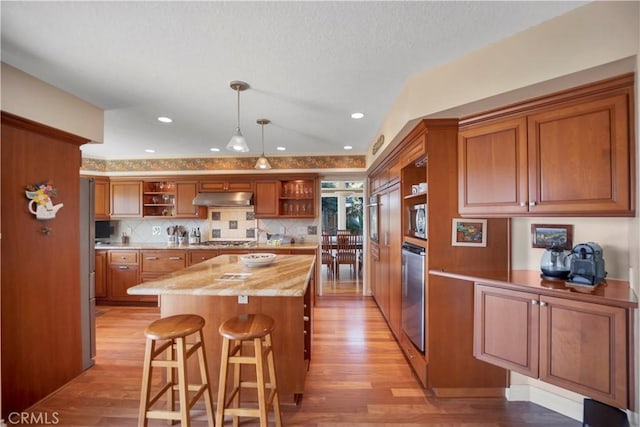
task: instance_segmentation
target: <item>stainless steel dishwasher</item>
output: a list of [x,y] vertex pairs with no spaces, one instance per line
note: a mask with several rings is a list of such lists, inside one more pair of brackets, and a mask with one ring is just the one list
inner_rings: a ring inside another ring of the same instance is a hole
[[424,338],[425,332],[425,250],[421,247],[405,243],[402,247],[402,329],[406,335],[421,352],[425,352],[425,342]]

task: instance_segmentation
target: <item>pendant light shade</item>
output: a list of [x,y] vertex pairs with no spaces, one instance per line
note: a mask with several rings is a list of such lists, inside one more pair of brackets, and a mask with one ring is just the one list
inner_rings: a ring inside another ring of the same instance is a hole
[[229,86],[237,92],[237,125],[234,133],[231,138],[226,147],[227,150],[238,153],[243,152],[248,152],[249,148],[244,137],[241,132],[240,127],[240,92],[245,90],[249,88],[249,85],[247,83],[240,81],[232,81]]
[[271,169],[271,164],[265,156],[264,151],[264,125],[270,123],[270,120],[266,119],[257,119],[257,123],[261,125],[262,131],[262,154],[258,159],[254,167],[256,169],[263,169],[261,170]]

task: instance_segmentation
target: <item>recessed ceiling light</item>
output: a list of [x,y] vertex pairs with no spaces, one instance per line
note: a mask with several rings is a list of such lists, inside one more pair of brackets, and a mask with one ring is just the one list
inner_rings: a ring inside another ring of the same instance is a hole
[[345,145],[343,148],[346,150],[351,150],[353,147],[349,145]]
[[360,119],[364,117],[364,114],[360,112],[354,112],[356,113],[352,113],[351,116],[354,119]]
[[173,120],[171,118],[163,116],[161,116],[157,118],[157,120],[163,123],[171,123]]
[[286,149],[286,147],[280,146],[279,146],[275,148],[279,151],[285,151]]
[[211,150],[210,151],[214,152],[218,152],[221,150],[218,148],[214,147],[209,149]]
[[157,151],[153,149],[145,149],[144,151],[148,153],[154,153]]

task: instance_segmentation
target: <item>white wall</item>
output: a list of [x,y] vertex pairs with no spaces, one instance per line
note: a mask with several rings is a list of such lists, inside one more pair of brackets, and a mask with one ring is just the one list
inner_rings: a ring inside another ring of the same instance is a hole
[[[490,99],[492,103],[476,104],[484,109],[495,107],[516,101],[520,96],[531,97],[525,92],[511,93],[516,90],[638,55],[639,2],[599,2],[595,1],[565,14],[430,70],[416,74],[408,80],[386,117],[378,133],[371,141],[371,146],[381,133],[385,136],[385,144],[378,155],[389,145],[394,143],[406,132],[405,125],[411,120],[450,110],[451,117],[460,117],[456,112],[467,115],[483,110],[473,111],[459,107],[482,100]],[[584,74],[576,74],[574,79],[565,79],[559,82],[566,88],[584,83],[578,79],[589,78]],[[371,164],[375,158],[368,150],[367,165]],[[495,95],[506,94],[502,98]],[[556,87],[550,90],[560,90]]]
[[47,125],[96,142],[103,142],[104,128],[104,111],[83,100],[43,82],[7,64],[1,63],[1,83],[2,91],[0,101],[0,107],[3,111]]
[[547,217],[543,218],[512,218],[512,265],[514,269],[522,269],[537,270],[540,266],[540,261],[545,249],[531,248],[531,224],[573,224],[573,246],[579,243],[596,242],[602,246],[607,274],[607,278],[629,280],[630,256],[629,237],[632,223],[637,222],[636,218],[555,218]]

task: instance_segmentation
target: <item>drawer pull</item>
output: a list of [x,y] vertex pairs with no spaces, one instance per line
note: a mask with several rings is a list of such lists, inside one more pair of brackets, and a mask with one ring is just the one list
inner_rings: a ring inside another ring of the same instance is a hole
[[175,257],[169,257],[170,260],[182,260],[182,257],[177,257],[173,256]]
[[145,259],[150,260],[155,260],[159,259],[159,257],[151,256],[153,257],[148,257]]
[[119,266],[119,268],[118,266],[119,270],[127,270],[130,268],[127,266]]

